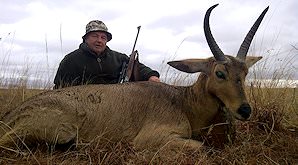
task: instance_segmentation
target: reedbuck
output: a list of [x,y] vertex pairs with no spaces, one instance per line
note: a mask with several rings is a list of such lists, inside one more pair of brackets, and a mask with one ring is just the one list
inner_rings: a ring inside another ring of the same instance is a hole
[[45,142],[49,144],[62,144],[76,142],[89,142],[98,137],[103,137],[112,141],[125,140],[132,143],[137,149],[157,149],[166,146],[172,148],[187,148],[195,150],[202,146],[202,142],[199,141],[202,129],[212,124],[215,116],[225,108],[234,118],[241,120],[247,120],[250,116],[252,110],[246,98],[244,90],[244,82],[249,68],[262,57],[246,57],[251,42],[268,8],[265,9],[256,21],[245,38],[236,57],[225,55],[217,45],[211,33],[209,26],[209,18],[211,11],[218,5],[214,5],[207,10],[204,20],[204,30],[207,41],[214,56],[207,59],[191,59],[167,62],[169,65],[181,71],[189,73],[202,72],[193,86],[175,86],[154,82],[141,82],[104,85],[88,85],[71,87],[44,92],[29,99],[15,109],[8,112],[1,117],[0,130],[0,144],[1,148],[15,147],[20,142],[33,145],[40,142]]

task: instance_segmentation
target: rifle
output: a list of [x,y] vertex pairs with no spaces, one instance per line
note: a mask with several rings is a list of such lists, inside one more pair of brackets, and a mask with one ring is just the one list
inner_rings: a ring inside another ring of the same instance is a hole
[[139,62],[138,57],[139,55],[137,50],[134,50],[135,48],[139,33],[141,26],[138,26],[137,28],[138,30],[137,34],[132,51],[132,52],[129,58],[129,63],[123,62],[122,67],[119,78],[118,83],[122,83],[132,81],[137,81],[139,78],[138,71],[139,73]]

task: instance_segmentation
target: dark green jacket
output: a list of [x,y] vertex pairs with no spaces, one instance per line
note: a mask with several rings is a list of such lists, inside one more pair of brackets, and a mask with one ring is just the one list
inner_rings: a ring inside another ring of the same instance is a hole
[[[106,84],[117,83],[119,78],[122,67],[123,62],[128,62],[129,58],[127,55],[117,52],[112,50],[107,47],[103,53],[99,57],[93,52],[89,49],[86,43],[81,43],[78,49],[66,55],[60,64],[55,77],[54,82],[54,89],[70,86],[82,85],[87,84]],[[140,77],[141,81],[145,81],[149,79],[149,77],[154,76],[159,77],[159,73],[140,63]]]

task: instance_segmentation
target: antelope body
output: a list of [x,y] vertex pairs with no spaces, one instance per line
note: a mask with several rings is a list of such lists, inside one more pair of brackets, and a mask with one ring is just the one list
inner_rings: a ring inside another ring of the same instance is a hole
[[53,144],[63,144],[78,141],[90,142],[97,137],[103,137],[116,141],[124,139],[131,142],[138,149],[151,148],[159,148],[165,145],[175,148],[186,147],[192,149],[198,149],[203,144],[197,140],[201,133],[202,128],[209,126],[216,115],[225,107],[236,119],[247,120],[251,113],[251,108],[247,101],[244,90],[244,83],[248,68],[260,59],[260,57],[245,57],[252,39],[268,8],[263,12],[249,32],[242,45],[236,58],[224,55],[219,48],[213,38],[209,28],[209,16],[215,5],[207,10],[204,22],[205,35],[214,57],[206,59],[192,59],[168,62],[168,64],[179,70],[190,73],[203,72],[192,86],[185,87],[168,85],[163,83],[149,82],[141,82],[107,85],[92,85],[78,86],[48,91],[35,96],[27,100],[18,107],[2,116],[0,126],[0,147],[14,147],[16,141],[22,140],[27,144],[34,144],[41,141]]

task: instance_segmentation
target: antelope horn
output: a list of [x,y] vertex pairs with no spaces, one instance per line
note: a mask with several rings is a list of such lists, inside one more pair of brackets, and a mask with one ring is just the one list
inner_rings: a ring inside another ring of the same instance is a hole
[[224,53],[221,50],[218,46],[216,42],[211,33],[209,22],[209,19],[211,11],[217,6],[219,5],[217,4],[212,6],[207,10],[207,11],[204,18],[204,31],[206,39],[212,53],[217,61],[225,61]]
[[255,34],[265,15],[269,8],[269,5],[261,14],[255,22],[246,36],[240,47],[240,48],[237,54],[237,58],[241,59],[241,60],[245,61],[250,45]]

